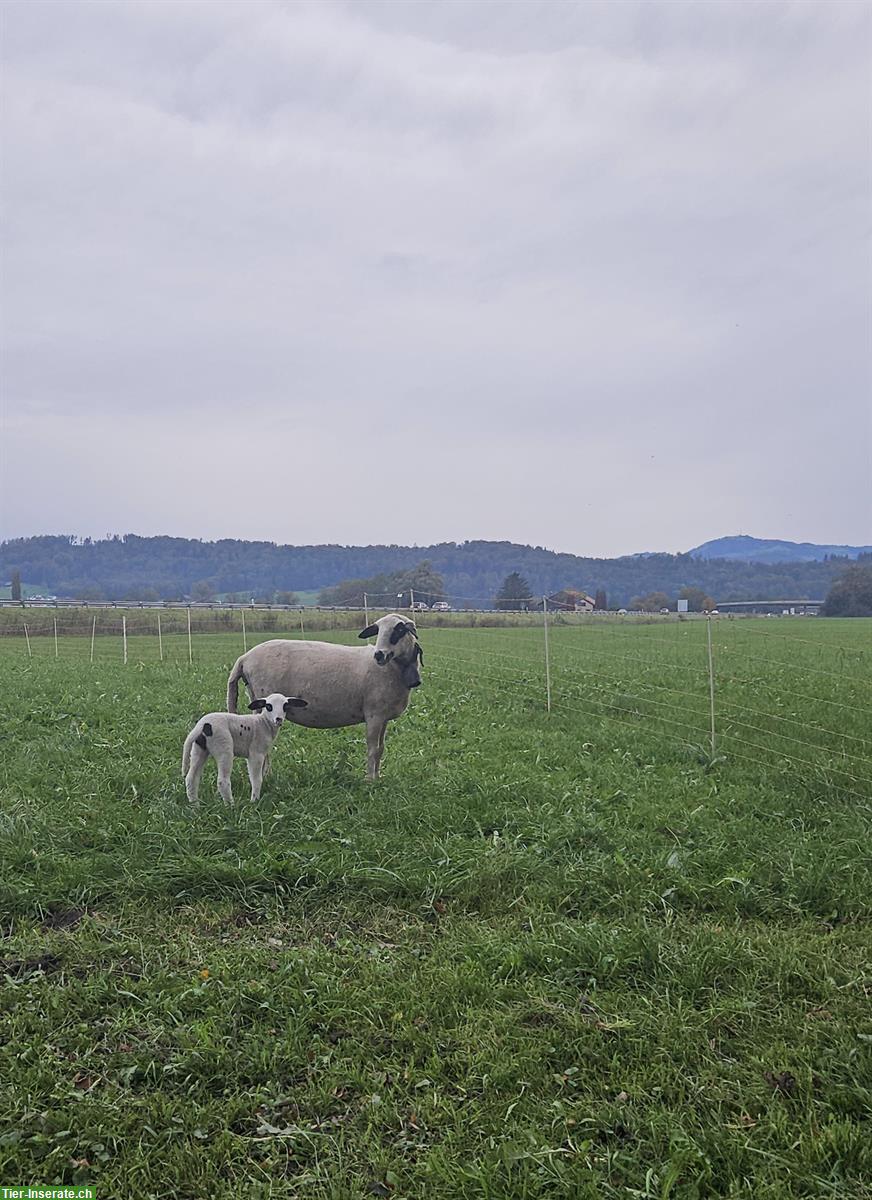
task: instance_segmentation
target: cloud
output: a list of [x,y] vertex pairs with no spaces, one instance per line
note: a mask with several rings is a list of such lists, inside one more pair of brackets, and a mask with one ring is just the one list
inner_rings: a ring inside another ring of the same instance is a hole
[[[14,453],[7,462],[2,532],[139,530],[322,541],[443,539],[495,535],[597,553],[690,545],[738,527],[769,535],[867,541],[872,503],[868,254],[870,9],[856,4],[324,4],[149,3],[6,6],[3,110],[5,233],[3,390]],[[258,477],[302,477],[308,510],[287,523],[222,503],[228,472],[253,458],[241,445],[257,445]],[[591,507],[582,528],[573,507],[579,493]]]

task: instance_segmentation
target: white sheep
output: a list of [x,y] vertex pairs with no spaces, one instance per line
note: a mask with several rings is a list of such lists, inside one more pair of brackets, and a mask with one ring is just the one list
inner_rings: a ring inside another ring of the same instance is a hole
[[228,679],[227,708],[232,714],[237,708],[239,680],[245,683],[253,699],[275,689],[304,693],[308,699],[307,710],[288,714],[295,723],[314,728],[333,728],[365,723],[367,744],[367,779],[377,780],[388,721],[399,717],[408,706],[410,691],[422,683],[419,665],[424,660],[414,621],[396,614],[387,614],[360,632],[359,638],[377,637],[375,649],[313,641],[276,639],[259,644],[238,658]]
[[282,724],[293,708],[306,708],[307,701],[295,696],[274,693],[266,697],[254,699],[249,707],[255,715],[247,716],[224,712],[208,713],[198,721],[185,740],[182,756],[182,772],[189,802],[197,803],[200,778],[207,759],[212,756],[216,761],[218,773],[218,790],[227,804],[232,804],[231,773],[234,757],[247,758],[252,802],[259,799],[267,756]]

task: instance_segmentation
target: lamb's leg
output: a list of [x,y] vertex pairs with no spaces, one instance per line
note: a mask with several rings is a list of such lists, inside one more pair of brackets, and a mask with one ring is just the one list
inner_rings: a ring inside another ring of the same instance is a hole
[[215,755],[218,769],[218,789],[221,796],[227,804],[232,806],[233,802],[231,783],[231,776],[233,760],[233,753],[222,752]]
[[260,795],[263,777],[264,776],[265,756],[258,754],[252,754],[247,761],[249,778],[251,785],[251,799],[252,803],[258,802]]
[[367,751],[367,780],[373,781],[378,780],[380,761],[384,745],[385,730],[387,722],[381,718],[367,718],[366,725]]
[[200,780],[204,766],[209,756],[208,751],[195,744],[191,748],[190,766],[185,781],[187,798],[191,804],[197,804]]

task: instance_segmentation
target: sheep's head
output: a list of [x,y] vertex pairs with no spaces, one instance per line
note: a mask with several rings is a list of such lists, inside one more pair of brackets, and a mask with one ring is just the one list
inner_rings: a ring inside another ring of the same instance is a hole
[[[360,638],[376,637],[374,656],[376,663],[382,666],[387,665],[393,658],[416,665],[418,656],[417,629],[414,621],[395,614],[387,614],[359,633]],[[416,683],[420,683],[420,674]],[[417,684],[408,684],[408,686],[417,686]]]
[[282,694],[274,693],[265,698],[253,700],[249,706],[252,711],[266,714],[272,724],[279,728],[287,717],[291,708],[308,706],[308,702],[298,697],[288,697]]

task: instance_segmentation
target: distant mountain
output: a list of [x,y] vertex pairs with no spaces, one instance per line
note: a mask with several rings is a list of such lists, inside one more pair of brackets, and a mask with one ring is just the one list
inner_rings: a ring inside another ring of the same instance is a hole
[[768,564],[824,561],[833,556],[855,559],[862,554],[872,554],[872,546],[826,545],[805,542],[801,543],[775,539],[760,539],[745,534],[708,541],[688,552],[692,557],[706,559],[726,559],[739,562]]

